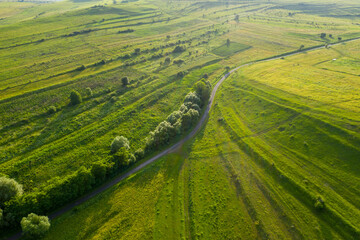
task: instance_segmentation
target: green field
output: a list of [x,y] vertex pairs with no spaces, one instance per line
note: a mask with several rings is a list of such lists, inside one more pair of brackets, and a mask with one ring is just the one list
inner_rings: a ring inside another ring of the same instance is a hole
[[[110,145],[115,136],[122,135],[130,140],[130,152],[146,148],[146,138],[169,114],[179,109],[185,97],[205,74],[213,86],[226,73],[225,66],[233,68],[251,62],[255,63],[241,68],[226,79],[217,94],[210,116],[202,130],[176,153],[167,156],[76,208],[54,219],[46,239],[358,239],[360,235],[360,81],[360,40],[341,42],[360,37],[359,13],[360,5],[351,1],[319,0],[248,1],[220,2],[141,0],[137,1],[118,1],[0,2],[0,174],[13,178],[23,185],[25,197],[17,199],[14,206],[26,206],[40,214],[47,214],[61,206],[41,208],[34,201],[45,201],[41,193],[84,168],[90,170],[95,163],[107,164],[110,157]],[[326,48],[301,52],[295,55],[264,62],[255,61],[287,53],[330,43],[340,43]],[[70,104],[69,95],[74,88],[83,96],[83,102],[75,107]],[[15,227],[1,232],[0,239],[19,230]],[[314,206],[318,198],[325,202],[325,208],[319,211]],[[126,76],[131,80],[127,86],[123,86],[121,79]],[[134,165],[140,164],[155,153],[149,153]],[[47,112],[52,106],[56,107],[56,113]],[[91,88],[93,94],[88,96],[86,88]],[[116,173],[127,172],[127,167]]]

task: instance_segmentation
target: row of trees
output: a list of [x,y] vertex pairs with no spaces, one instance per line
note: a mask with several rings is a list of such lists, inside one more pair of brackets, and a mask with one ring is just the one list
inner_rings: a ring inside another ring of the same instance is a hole
[[[49,229],[50,225],[49,219],[45,216],[39,216],[59,208],[71,201],[81,196],[125,168],[144,157],[144,154],[160,148],[169,143],[177,136],[190,129],[197,121],[200,115],[201,108],[208,99],[210,95],[211,87],[210,83],[203,78],[194,85],[194,91],[189,93],[185,98],[183,103],[179,109],[168,116],[167,119],[159,124],[154,131],[150,132],[145,144],[145,149],[140,148],[133,153],[130,152],[130,143],[128,139],[123,136],[116,136],[110,144],[110,153],[107,158],[99,162],[95,162],[89,167],[82,167],[72,174],[61,178],[59,177],[54,178],[47,182],[46,186],[33,192],[24,193],[21,185],[14,180],[6,177],[0,177],[0,228],[21,226],[24,232],[28,237],[37,239]],[[74,100],[77,94],[73,95]]]
[[[19,198],[23,195],[22,185],[18,183],[13,179],[5,177],[0,177],[0,229],[13,225],[16,218],[16,214],[10,212],[7,208],[10,201],[14,199]],[[42,236],[48,231],[50,227],[50,223],[48,217],[44,216],[39,216],[33,213],[29,213],[27,217],[23,217],[20,223],[24,234],[28,239],[37,239]],[[5,211],[1,209],[5,207]]]

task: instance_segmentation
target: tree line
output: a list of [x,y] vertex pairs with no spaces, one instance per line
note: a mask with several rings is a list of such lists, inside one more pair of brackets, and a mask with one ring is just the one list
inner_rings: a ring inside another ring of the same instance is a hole
[[[144,147],[131,152],[129,140],[123,136],[116,136],[109,146],[109,155],[104,159],[98,162],[93,163],[87,168],[83,166],[73,173],[64,177],[56,177],[48,181],[45,187],[36,190],[32,192],[24,192],[21,185],[14,180],[5,176],[0,177],[0,229],[15,229],[21,226],[23,232],[28,238],[37,239],[46,233],[50,227],[50,222],[47,216],[42,216],[63,206],[88,192],[95,187],[101,184],[106,180],[111,178],[145,156],[171,143],[174,139],[187,131],[196,124],[199,118],[201,109],[209,99],[211,88],[210,82],[203,78],[194,85],[193,91],[186,95],[183,103],[178,110],[172,113],[152,131],[148,135],[144,142]],[[73,91],[70,95],[70,105],[76,105],[82,102],[81,95],[77,92]],[[128,84],[129,79],[125,76],[122,80],[124,85]],[[91,89],[86,91],[91,95]]]

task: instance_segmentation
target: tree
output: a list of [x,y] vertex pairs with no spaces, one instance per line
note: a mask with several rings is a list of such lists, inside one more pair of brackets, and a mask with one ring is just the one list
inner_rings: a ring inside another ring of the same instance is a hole
[[299,49],[299,51],[302,51],[305,46],[303,45],[301,45]]
[[139,160],[143,158],[144,156],[144,150],[141,148],[140,148],[136,150],[134,154],[137,160]]
[[186,47],[184,46],[176,46],[173,51],[173,53],[180,53],[185,51],[186,49]]
[[[201,80],[197,82],[194,86],[195,91],[202,101],[204,103],[209,99],[211,91],[211,85],[209,81],[205,81],[205,79],[201,79]],[[197,103],[195,104],[198,104],[200,106],[202,105]]]
[[140,53],[140,48],[136,48],[134,51],[134,53],[135,55],[139,55]]
[[129,84],[129,78],[128,77],[124,77],[120,80],[122,81],[122,85],[125,86]]
[[325,38],[326,37],[326,33],[321,33],[320,36],[321,38]]
[[199,112],[193,109],[189,109],[187,113],[183,115],[182,120],[182,125],[183,131],[185,131],[187,130],[198,120],[199,116]]
[[230,39],[227,39],[226,42],[227,47],[231,46],[230,45]]
[[130,141],[126,138],[122,136],[116,136],[112,142],[111,145],[111,153],[116,153],[119,149],[123,147],[128,150],[129,148],[130,150],[129,142]]
[[96,182],[99,183],[103,182],[105,180],[106,174],[106,165],[102,163],[98,162],[97,162],[93,164],[91,168],[91,173],[94,177]]
[[174,111],[174,112],[170,114],[167,118],[167,120],[170,124],[174,125],[178,120],[179,119],[182,117],[183,113],[180,111]]
[[338,41],[341,41],[342,39],[342,37],[338,37]]
[[188,103],[189,101],[192,105],[193,104],[201,105],[201,99],[200,99],[198,94],[196,93],[198,92],[191,92],[189,93],[185,96],[184,103]]
[[131,156],[127,148],[125,147],[121,147],[117,152],[113,154],[113,161],[115,165],[115,169],[119,168],[120,167],[129,165]]
[[82,102],[82,98],[80,94],[80,93],[75,90],[73,90],[70,95],[70,101],[71,105],[76,105]]
[[29,237],[31,239],[38,239],[43,236],[44,236],[47,231],[48,231],[50,227],[50,223],[48,217],[46,216],[39,216],[33,213],[30,213],[27,217],[23,217],[21,221],[21,227],[23,232],[25,236]]
[[21,195],[22,195],[23,192],[22,185],[18,183],[13,179],[12,179],[5,177],[0,177],[0,206],[14,197]]

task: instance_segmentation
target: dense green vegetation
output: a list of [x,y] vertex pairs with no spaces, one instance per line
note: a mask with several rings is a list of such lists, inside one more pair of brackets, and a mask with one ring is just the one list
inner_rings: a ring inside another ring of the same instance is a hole
[[[39,225],[41,217],[29,213],[45,215],[97,187],[120,173],[124,173],[186,135],[199,119],[213,86],[230,68],[254,61],[310,48],[360,37],[359,6],[352,2],[312,1],[292,1],[178,2],[140,0],[136,1],[65,1],[39,4],[35,2],[1,2],[0,7],[0,177],[0,209],[0,226],[9,226],[1,237],[19,229],[21,219],[29,215]],[[153,165],[54,221],[46,239],[97,239],[142,238],[245,239],[265,238],[276,239],[355,239],[359,237],[360,213],[359,171],[360,141],[359,74],[360,52],[358,40],[273,61],[257,63],[243,68],[226,80],[217,97],[205,128],[178,153],[163,158]],[[13,194],[3,197],[8,189]],[[26,232],[37,231],[36,226]]]

